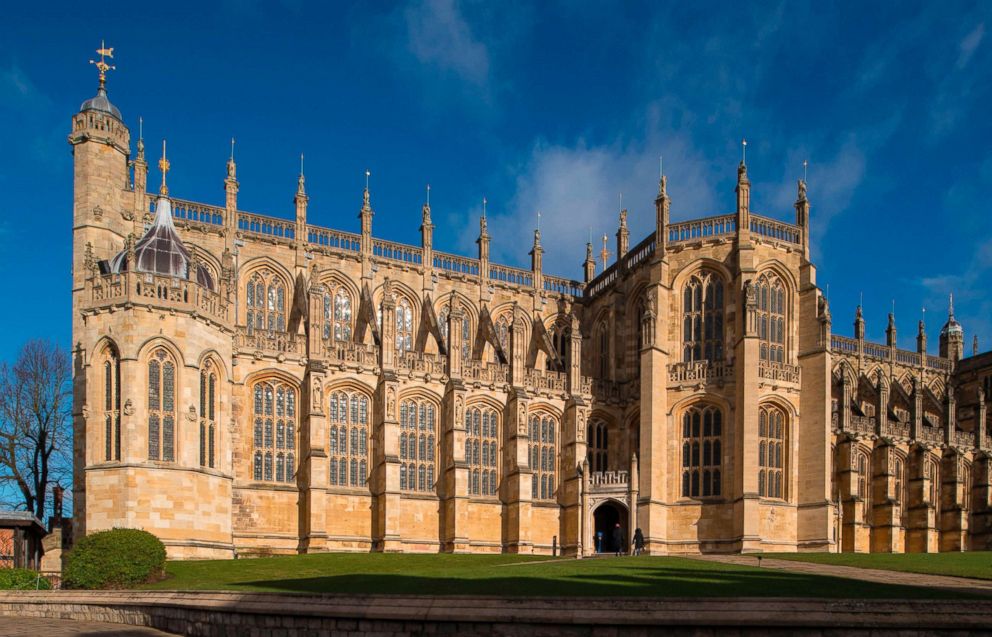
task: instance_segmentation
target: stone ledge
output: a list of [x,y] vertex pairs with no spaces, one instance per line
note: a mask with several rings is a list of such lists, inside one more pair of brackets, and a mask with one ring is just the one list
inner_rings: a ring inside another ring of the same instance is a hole
[[788,630],[818,634],[840,634],[864,629],[905,634],[988,630],[992,623],[992,601],[880,600],[768,598],[628,598],[369,596],[327,595],[287,595],[260,593],[137,591],[10,591],[0,593],[0,616],[67,618],[141,625],[189,635],[218,636],[243,635],[250,626],[252,635],[302,635],[317,631],[391,632],[401,634],[454,631],[481,634],[532,634],[536,631],[570,633],[607,629],[651,633],[661,630],[682,629],[687,633],[733,627],[751,634]]

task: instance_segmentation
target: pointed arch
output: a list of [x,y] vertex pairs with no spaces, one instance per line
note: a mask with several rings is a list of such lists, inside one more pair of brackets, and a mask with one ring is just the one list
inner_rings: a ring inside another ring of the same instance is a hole
[[296,481],[296,463],[298,440],[300,382],[289,374],[274,370],[262,370],[246,378],[245,386],[248,390],[249,404],[251,408],[252,478],[257,481],[291,483]]
[[261,256],[250,260],[242,266],[239,278],[239,288],[245,292],[240,296],[246,326],[249,332],[285,332],[288,325],[295,287],[295,279],[287,269],[271,257]]
[[116,343],[108,337],[104,337],[99,340],[94,348],[93,369],[100,386],[98,404],[103,425],[104,461],[121,461],[121,401],[122,387],[120,351]]
[[146,401],[148,417],[147,427],[148,459],[153,461],[174,462],[177,455],[176,447],[178,416],[178,401],[181,363],[171,348],[167,347],[165,339],[161,340],[145,350],[141,355],[146,373]]

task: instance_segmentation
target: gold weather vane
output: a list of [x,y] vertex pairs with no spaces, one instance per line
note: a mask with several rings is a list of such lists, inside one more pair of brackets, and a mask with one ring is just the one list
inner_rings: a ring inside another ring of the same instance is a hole
[[95,51],[100,56],[100,60],[89,60],[89,63],[95,65],[99,72],[100,89],[105,86],[106,71],[110,70],[115,70],[117,66],[108,64],[105,60],[108,58],[113,59],[113,47],[107,48],[104,41],[102,39],[100,48]]
[[163,138],[162,147],[162,156],[158,163],[158,167],[162,173],[162,183],[160,187],[160,194],[164,196],[168,195],[168,188],[166,182],[166,175],[170,168],[170,164],[166,156],[166,140]]

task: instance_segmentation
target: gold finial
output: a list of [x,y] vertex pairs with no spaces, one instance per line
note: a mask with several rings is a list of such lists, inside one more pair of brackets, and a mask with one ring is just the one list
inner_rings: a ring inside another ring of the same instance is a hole
[[742,143],[741,141],[742,147],[742,165],[746,165],[746,151],[747,143],[746,138],[742,138]]
[[170,168],[170,164],[166,156],[166,140],[163,138],[162,147],[162,156],[158,163],[158,167],[162,173],[162,183],[160,187],[160,194],[164,196],[168,195],[168,188],[166,182],[166,175]]
[[99,72],[99,88],[103,89],[105,86],[106,71],[110,70],[115,70],[117,66],[108,64],[105,60],[107,58],[113,58],[113,47],[107,48],[102,39],[100,48],[95,51],[100,56],[100,60],[89,60],[89,63],[95,65]]
[[608,249],[608,237],[605,233],[602,238],[603,246],[600,252],[600,257],[602,261],[602,266],[604,272],[607,268],[608,262],[611,253]]

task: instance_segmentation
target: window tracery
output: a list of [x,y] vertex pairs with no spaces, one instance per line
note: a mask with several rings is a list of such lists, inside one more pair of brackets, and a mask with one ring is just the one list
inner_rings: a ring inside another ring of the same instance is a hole
[[159,460],[170,462],[175,461],[176,387],[176,364],[163,347],[153,352],[148,363],[148,456],[150,460]]
[[267,269],[263,269],[253,274],[249,280],[246,290],[247,317],[247,328],[249,333],[262,330],[282,332],[286,330],[286,294],[285,287],[281,279],[274,273]]
[[337,342],[346,342],[352,339],[352,308],[351,297],[342,286],[335,290],[325,289],[323,297],[323,314],[324,318],[323,329],[323,338],[327,340],[332,339]]
[[[462,320],[461,358],[464,362],[470,359],[473,344],[471,334],[470,320],[466,314]],[[450,310],[449,306],[445,305],[442,308],[438,316],[438,321],[443,340],[446,346],[448,345],[448,329],[449,331],[448,321]]]
[[532,475],[532,500],[551,500],[555,498],[556,488],[555,476],[557,460],[556,441],[557,419],[548,415],[535,415],[530,417],[530,437],[528,445]]
[[607,378],[609,375],[609,333],[605,320],[598,328],[599,341],[598,346],[598,374],[600,378]]
[[757,316],[759,341],[759,360],[775,363],[784,363],[786,317],[785,302],[785,290],[781,280],[777,276],[770,274],[763,274],[757,279],[756,290],[758,305]]
[[200,407],[199,456],[200,466],[214,468],[216,452],[217,416],[217,375],[209,358],[200,371]]
[[590,422],[587,428],[588,459],[590,470],[596,472],[608,471],[608,448],[609,444],[608,435],[608,428],[606,423],[602,421]]
[[720,496],[722,492],[721,472],[722,460],[722,411],[713,405],[698,405],[690,408],[683,414],[682,475],[682,497],[703,497]]
[[119,461],[121,457],[121,399],[120,376],[120,360],[115,351],[108,348],[103,366],[104,378],[104,387],[103,404],[105,431],[105,460],[109,461],[113,460]]
[[780,409],[773,407],[762,407],[759,412],[759,495],[764,497],[785,499],[785,487],[783,486],[786,449],[786,419],[784,414]]
[[436,409],[433,403],[423,399],[406,399],[400,403],[400,490],[415,492],[433,492],[435,487],[436,455]]
[[397,351],[401,354],[407,351],[411,351],[413,347],[413,314],[409,302],[404,298],[400,297],[397,301],[395,311],[395,338]]
[[368,478],[369,398],[365,395],[357,392],[335,391],[330,395],[329,424],[329,481],[332,486],[341,486],[364,487]]
[[293,482],[295,478],[296,416],[297,394],[295,388],[282,381],[259,381],[253,388],[253,441],[254,445],[253,476],[255,480],[274,482]]
[[683,362],[691,362],[705,360],[711,363],[722,361],[724,357],[724,283],[715,273],[703,272],[694,275],[688,280],[683,291]]
[[469,494],[479,496],[496,496],[498,484],[497,471],[498,443],[498,413],[490,407],[481,407],[469,407],[465,413],[466,445],[466,461],[469,466]]

